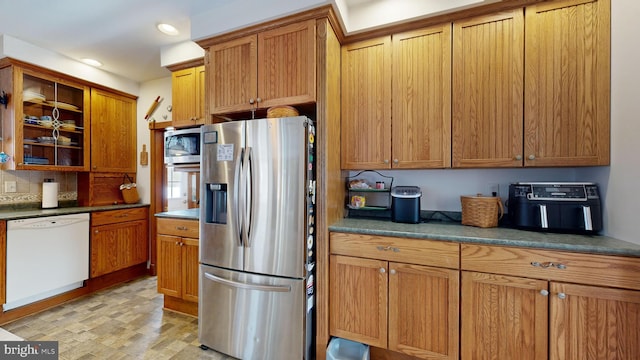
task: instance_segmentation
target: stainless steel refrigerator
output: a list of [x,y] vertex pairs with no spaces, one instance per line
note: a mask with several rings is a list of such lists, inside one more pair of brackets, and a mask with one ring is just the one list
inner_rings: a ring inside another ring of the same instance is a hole
[[315,129],[311,120],[305,116],[284,118],[275,118],[228,122],[203,126],[201,135],[202,151],[201,168],[199,338],[201,345],[243,360],[313,359],[314,355],[314,283],[315,249],[314,232],[315,182],[314,143]]

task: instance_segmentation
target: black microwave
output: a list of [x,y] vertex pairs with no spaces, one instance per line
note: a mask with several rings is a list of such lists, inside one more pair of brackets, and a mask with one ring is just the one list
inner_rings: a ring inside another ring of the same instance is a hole
[[167,165],[200,164],[201,150],[200,138],[201,132],[199,127],[195,128],[179,129],[167,129],[164,134],[164,163]]

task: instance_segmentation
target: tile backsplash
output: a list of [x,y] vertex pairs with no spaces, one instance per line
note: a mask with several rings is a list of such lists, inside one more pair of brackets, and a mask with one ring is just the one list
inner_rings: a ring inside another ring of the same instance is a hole
[[[22,171],[0,170],[0,204],[4,205],[30,203],[38,203],[42,201],[42,184],[45,179],[52,179],[59,184],[58,198],[60,201],[77,200],[77,174],[74,172],[33,171]],[[16,181],[16,192],[6,192],[6,183]]]

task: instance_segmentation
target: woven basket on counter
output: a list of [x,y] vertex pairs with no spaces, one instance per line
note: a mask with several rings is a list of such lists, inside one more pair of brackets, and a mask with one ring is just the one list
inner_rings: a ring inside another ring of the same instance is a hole
[[461,196],[462,218],[462,224],[485,228],[496,227],[498,224],[499,219],[501,219],[504,213],[504,209],[500,197],[481,196]]

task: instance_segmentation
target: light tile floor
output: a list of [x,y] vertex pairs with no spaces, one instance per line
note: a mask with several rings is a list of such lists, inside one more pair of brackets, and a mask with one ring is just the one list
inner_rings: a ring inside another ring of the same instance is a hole
[[60,360],[83,359],[107,359],[111,360],[128,359],[168,359],[183,360],[200,359],[231,360],[232,358],[211,350],[201,350],[197,337],[197,319],[162,309],[163,295],[157,293],[156,277],[145,277],[110,288],[56,307],[52,309],[3,325],[4,329],[26,340],[59,341]]

